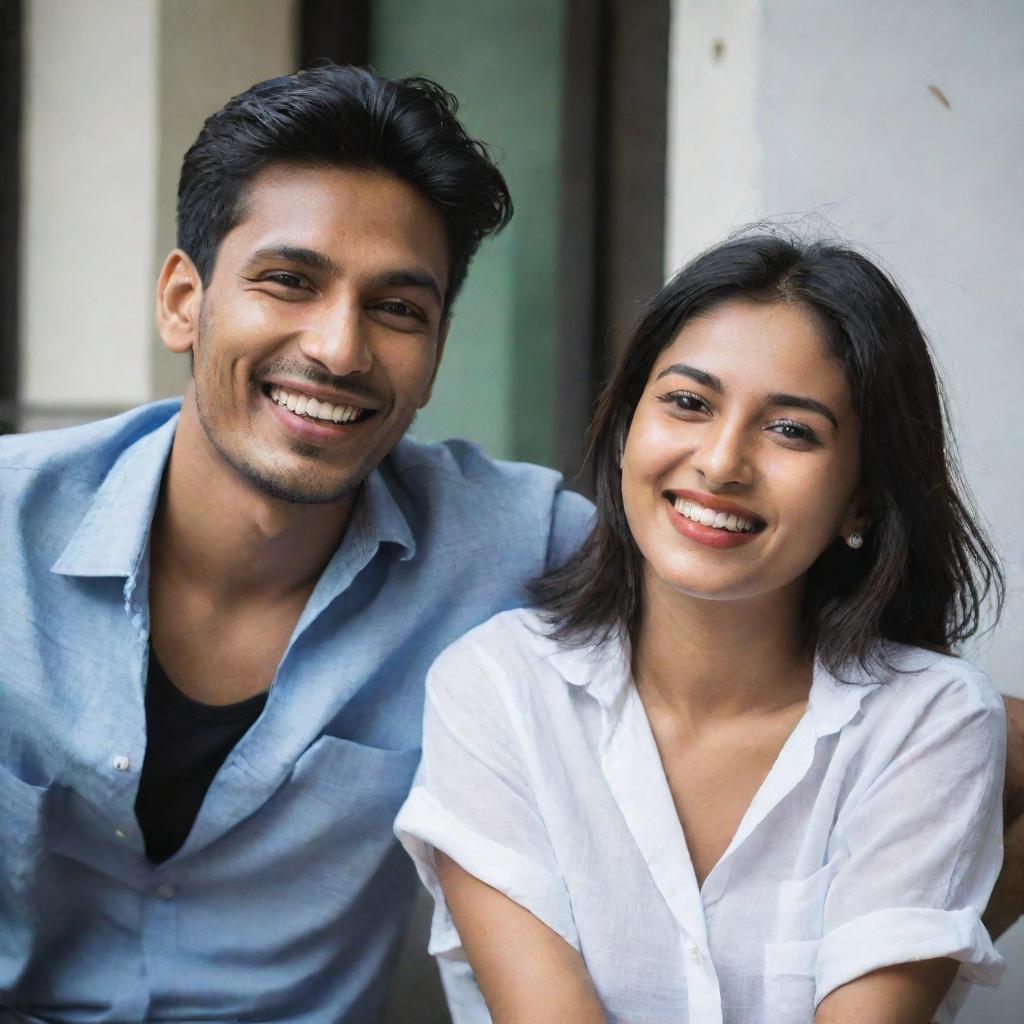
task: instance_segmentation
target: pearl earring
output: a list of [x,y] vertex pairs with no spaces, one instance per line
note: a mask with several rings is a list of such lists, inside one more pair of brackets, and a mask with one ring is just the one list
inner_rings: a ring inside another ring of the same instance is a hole
[[851,532],[846,539],[847,545],[852,549],[860,549],[863,544],[863,536],[858,532]]

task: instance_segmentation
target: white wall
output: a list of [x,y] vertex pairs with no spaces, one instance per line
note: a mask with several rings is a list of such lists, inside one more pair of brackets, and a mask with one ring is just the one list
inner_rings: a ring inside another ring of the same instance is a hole
[[[1024,6],[1016,0],[857,0],[675,0],[672,27],[667,265],[669,270],[742,224],[761,217],[810,213],[810,229],[833,226],[868,248],[896,274],[929,333],[955,409],[956,437],[972,488],[1006,561],[1011,596],[1001,626],[971,650],[1004,691],[1024,696],[1024,461],[1020,453],[1024,437],[1024,305],[1020,300],[1024,267]],[[1016,1020],[1024,1001],[1024,925],[1017,925],[1000,944],[1011,968],[997,993],[976,990],[960,1019],[963,1024]]]

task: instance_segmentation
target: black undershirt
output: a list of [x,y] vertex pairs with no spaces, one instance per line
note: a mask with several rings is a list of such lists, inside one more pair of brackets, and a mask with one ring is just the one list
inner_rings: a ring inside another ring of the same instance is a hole
[[222,706],[207,705],[193,700],[177,689],[162,668],[154,650],[150,647],[145,707],[147,732],[146,750],[135,807],[136,816],[143,834],[147,859],[157,864],[169,858],[183,845],[191,829],[210,784],[228,754],[259,716],[266,702],[267,694],[262,693],[241,702]]

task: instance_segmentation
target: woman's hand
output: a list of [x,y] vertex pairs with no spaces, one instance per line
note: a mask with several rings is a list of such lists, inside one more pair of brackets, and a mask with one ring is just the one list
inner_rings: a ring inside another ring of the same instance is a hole
[[814,1016],[814,1024],[857,1024],[864,1021],[873,1024],[929,1024],[954,978],[958,965],[957,960],[937,959],[918,963],[897,965],[872,972],[834,990],[820,1003]]
[[1008,731],[1006,779],[1004,793],[1004,863],[984,917],[985,924],[993,938],[1000,936],[1024,914],[1024,699],[1005,697]]
[[522,907],[473,876],[439,851],[434,851],[435,866],[448,905],[471,966],[495,1024],[606,1024],[605,1017],[582,958],[566,941]]

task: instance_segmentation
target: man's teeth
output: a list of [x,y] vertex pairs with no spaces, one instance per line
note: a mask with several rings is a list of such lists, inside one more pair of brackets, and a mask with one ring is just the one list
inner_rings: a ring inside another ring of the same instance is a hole
[[702,525],[731,532],[745,533],[754,531],[756,527],[755,521],[730,513],[712,510],[688,499],[677,498],[674,503],[675,510],[681,515]]
[[269,394],[273,401],[298,415],[329,422],[340,423],[352,422],[364,411],[358,407],[343,405],[337,405],[277,386],[271,386]]

